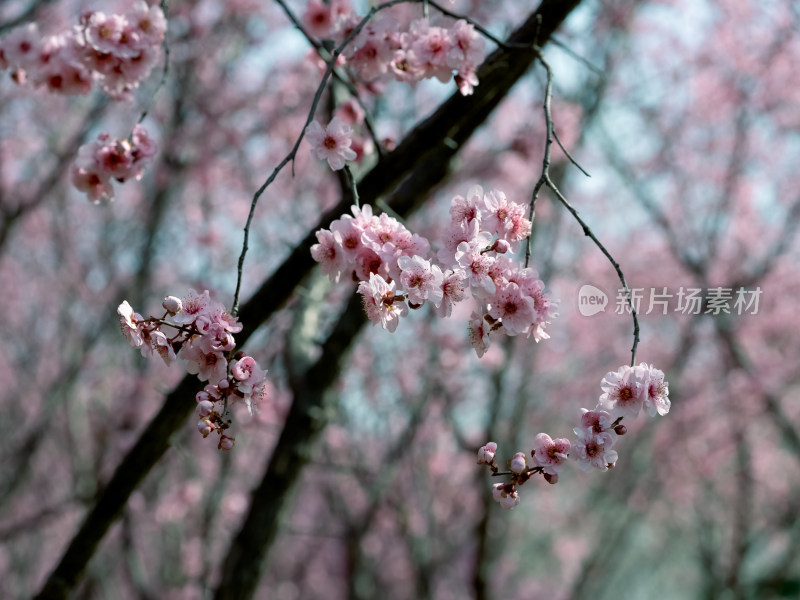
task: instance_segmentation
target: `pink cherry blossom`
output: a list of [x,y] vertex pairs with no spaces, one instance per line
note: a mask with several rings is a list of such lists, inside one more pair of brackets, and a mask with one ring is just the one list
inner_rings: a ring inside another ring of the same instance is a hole
[[187,373],[196,374],[201,381],[218,381],[227,375],[227,361],[222,352],[207,352],[202,348],[200,344],[191,344],[183,347],[178,357],[185,361]]
[[370,273],[369,282],[361,281],[358,287],[358,291],[362,296],[366,314],[373,324],[380,323],[383,327],[391,332],[395,331],[399,322],[399,318],[407,314],[408,308],[404,300],[397,299],[395,292],[395,281],[387,282],[379,275]]
[[442,302],[437,308],[437,316],[441,318],[450,317],[454,305],[462,301],[466,298],[466,293],[465,280],[463,271],[459,269],[453,270],[448,269],[443,275],[442,288]]
[[437,307],[441,304],[443,297],[442,285],[443,281],[443,274],[440,268],[419,256],[415,255],[414,257],[400,256],[397,261],[402,273],[400,277],[400,284],[407,295],[409,302],[420,305],[429,300]]
[[489,313],[493,318],[501,320],[506,333],[511,336],[526,333],[536,318],[536,314],[534,300],[529,296],[525,295],[516,283],[507,283],[497,287],[496,292],[488,297],[489,307]]
[[322,229],[316,232],[316,236],[319,243],[315,244],[311,247],[311,254],[315,261],[321,263],[323,272],[327,275],[334,281],[338,282],[341,274],[345,267],[346,263],[343,257],[343,251],[341,234],[339,232],[326,230]]
[[141,347],[144,342],[141,330],[141,324],[143,317],[139,314],[135,312],[127,301],[123,301],[119,306],[117,311],[120,316],[120,323],[122,332],[129,341],[133,347],[137,348]]
[[618,454],[613,448],[617,437],[614,432],[592,433],[581,430],[570,454],[577,462],[580,469],[587,472],[594,468],[605,472],[609,465],[613,465],[617,462]]
[[449,211],[453,222],[458,223],[465,221],[469,222],[475,219],[480,221],[481,215],[480,206],[483,202],[483,189],[478,184],[470,187],[466,197],[456,196],[452,199]]
[[569,440],[565,438],[559,438],[554,440],[548,435],[544,433],[540,433],[535,437],[534,444],[534,448],[532,452],[535,463],[544,469],[544,472],[552,475],[556,475],[561,471],[569,456],[571,444]]
[[641,366],[631,367],[626,365],[619,368],[617,372],[608,372],[600,384],[604,392],[600,397],[598,406],[616,416],[621,416],[633,419],[638,415],[643,405],[648,392],[649,376],[648,370]]
[[665,376],[663,372],[651,365],[645,363],[641,363],[640,367],[648,371],[648,375],[647,392],[644,399],[644,408],[647,414],[652,417],[657,414],[662,416],[667,414],[671,408],[671,403],[668,397],[668,382],[665,381]]
[[470,242],[463,242],[459,243],[454,257],[459,266],[465,271],[472,287],[484,290],[490,294],[494,293],[496,289],[495,283],[490,276],[490,271],[495,259],[483,251],[492,245],[491,235],[487,232],[482,232]]
[[588,409],[582,408],[581,424],[580,428],[573,429],[578,436],[581,431],[597,434],[610,430],[614,420],[611,414],[604,410],[597,409],[590,411]]
[[477,313],[473,312],[468,325],[469,339],[470,344],[475,350],[478,357],[482,357],[488,349],[490,344],[489,336],[490,326],[485,320],[483,316]]
[[163,41],[167,28],[167,22],[162,9],[157,4],[150,6],[143,0],[138,0],[125,15],[128,25],[135,34],[139,47],[151,47],[159,45]]
[[352,137],[352,129],[338,118],[334,117],[325,129],[316,120],[309,124],[305,134],[312,147],[312,155],[321,160],[326,160],[333,171],[343,169],[347,160],[354,160],[356,156],[355,152],[350,148]]

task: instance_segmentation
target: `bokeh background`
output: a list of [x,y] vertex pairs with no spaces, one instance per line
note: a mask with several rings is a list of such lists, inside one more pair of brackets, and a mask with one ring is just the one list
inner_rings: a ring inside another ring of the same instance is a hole
[[[642,290],[638,358],[665,371],[673,410],[661,419],[638,418],[618,443],[619,463],[607,473],[583,473],[571,465],[554,487],[537,478],[521,488],[521,504],[509,513],[491,500],[489,472],[474,463],[477,447],[495,440],[502,460],[529,449],[537,432],[569,437],[583,407],[594,408],[603,376],[629,361],[633,324],[617,304],[619,282],[612,266],[547,190],[537,202],[532,261],[560,308],[547,340],[500,338],[481,360],[469,346],[466,327],[471,306],[442,321],[424,309],[408,316],[394,334],[367,326],[356,339],[329,391],[325,426],[289,491],[255,597],[276,599],[691,598],[800,598],[800,330],[798,326],[800,177],[800,5],[788,0],[587,0],[579,3],[543,52],[554,71],[553,120],[560,140],[591,177],[584,176],[554,145],[552,175],[619,264],[631,288]],[[33,596],[57,563],[83,517],[184,371],[139,356],[119,333],[116,305],[127,299],[142,315],[158,313],[163,296],[205,289],[230,306],[244,226],[254,192],[296,141],[323,73],[307,42],[276,2],[171,1],[168,10],[169,71],[159,89],[160,65],[128,102],[111,102],[101,93],[65,97],[0,78],[0,449],[0,597]],[[245,348],[269,370],[270,394],[256,417],[236,411],[236,450],[224,454],[198,435],[191,416],[170,440],[170,448],[134,492],[82,576],[74,598],[210,599],[228,552],[298,394],[298,365],[313,360],[355,289],[351,282],[332,283],[317,270],[290,291],[290,301],[253,334]],[[408,227],[435,243],[448,223],[449,200],[475,183],[527,203],[542,169],[544,70],[535,66],[452,159],[449,172],[407,220]],[[302,144],[293,168],[284,169],[259,202],[252,229],[242,297],[248,299],[344,193],[342,182]],[[154,98],[145,125],[159,142],[159,153],[141,181],[118,186],[116,201],[95,207],[68,182],[77,147],[104,131],[123,138]],[[426,81],[414,87],[389,81],[358,88],[381,140],[393,146],[455,91],[455,84]],[[0,5],[0,36],[33,19],[49,34],[73,25],[85,10],[126,10],[128,3],[9,1]],[[533,3],[513,0],[456,0],[452,7],[503,38],[534,11]],[[693,311],[680,310],[679,294],[693,289],[706,300],[714,289],[731,290],[727,313],[703,302]],[[587,283],[608,294],[607,310],[589,317],[579,313],[579,289]],[[319,107],[322,122],[349,91],[335,82]],[[421,16],[420,3],[392,8],[399,22]],[[353,167],[358,178],[379,161],[373,148]],[[651,294],[670,294],[666,307],[649,305]],[[287,5],[301,19],[309,3],[295,0]],[[759,304],[734,305],[740,289]]]

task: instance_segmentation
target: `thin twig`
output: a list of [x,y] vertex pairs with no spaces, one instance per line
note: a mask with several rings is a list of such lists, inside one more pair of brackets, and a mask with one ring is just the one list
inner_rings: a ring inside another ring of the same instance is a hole
[[559,138],[554,128],[553,131],[553,136],[561,149],[573,165],[581,171],[586,177],[592,177],[572,156],[567,150],[562,143]]
[[592,63],[587,59],[576,52],[563,42],[554,37],[551,38],[551,42],[573,58],[584,65],[590,70],[601,77],[605,77],[605,73],[603,70]]
[[231,313],[235,317],[238,313],[244,261],[248,249],[249,233],[256,206],[261,196],[267,188],[275,179],[289,161],[293,162],[308,126],[312,121],[321,97],[334,69],[337,60],[344,49],[360,32],[366,24],[377,12],[395,5],[408,2],[410,0],[390,0],[372,8],[363,19],[359,22],[345,39],[333,52],[325,73],[315,93],[307,119],[292,149],[278,165],[260,188],[254,194],[244,230],[244,237],[242,251],[239,258],[237,272],[237,281]]
[[[582,227],[584,234],[590,238],[612,264],[624,289],[627,302],[631,312],[634,327],[633,334],[634,341],[631,350],[631,366],[635,365],[636,352],[639,341],[639,325],[637,313],[632,301],[630,290],[619,264],[595,235],[589,226],[580,216],[577,210],[573,207],[551,179],[549,171],[550,167],[550,152],[553,141],[556,137],[554,131],[551,110],[553,75],[552,69],[537,47],[536,51],[538,60],[545,70],[547,76],[543,109],[544,108],[546,128],[546,142],[541,175],[533,189],[530,212],[530,220],[533,221],[535,202],[542,187],[547,186],[555,195],[565,208],[569,211]],[[530,259],[532,240],[529,235],[526,251],[526,268]]]
[[[374,144],[379,158],[384,156],[384,150],[382,144],[377,136],[376,129],[368,108],[360,96],[355,84],[334,69],[333,72],[333,77],[338,81],[344,85],[350,94],[358,103],[364,112],[364,124]],[[328,49],[317,41],[312,35],[307,32],[298,18],[283,0],[276,0],[292,23],[306,39],[311,46],[315,49],[322,60],[327,63],[331,60],[331,55]]]

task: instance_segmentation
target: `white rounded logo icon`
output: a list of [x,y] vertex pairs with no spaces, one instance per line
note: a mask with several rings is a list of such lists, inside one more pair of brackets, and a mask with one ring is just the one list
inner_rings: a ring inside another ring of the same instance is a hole
[[592,285],[586,284],[580,288],[578,298],[578,306],[580,314],[584,316],[592,316],[600,312],[604,312],[608,302],[608,297],[602,290]]

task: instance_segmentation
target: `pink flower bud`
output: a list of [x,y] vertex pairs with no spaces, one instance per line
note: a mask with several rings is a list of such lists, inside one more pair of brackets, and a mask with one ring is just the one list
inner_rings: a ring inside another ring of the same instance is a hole
[[499,239],[493,244],[493,249],[496,253],[500,254],[504,254],[510,251],[511,247],[509,242],[504,239]]
[[621,436],[626,434],[627,430],[626,426],[622,424],[620,424],[615,427],[614,428],[615,433],[616,433]]
[[214,404],[208,400],[204,400],[198,403],[197,410],[198,414],[202,417],[208,417],[212,413]]
[[555,484],[559,481],[559,476],[556,472],[556,474],[544,473],[544,478],[547,482],[551,484]]
[[512,458],[510,464],[510,470],[516,474],[520,474],[527,470],[527,463],[525,454],[521,452],[517,452]]
[[210,395],[205,391],[201,391],[196,394],[196,400],[199,404],[200,403],[204,401],[208,401],[210,399]]
[[493,442],[489,442],[478,450],[477,457],[477,464],[491,465],[494,459],[497,447],[497,444]]
[[202,434],[205,439],[216,427],[213,423],[208,420],[204,418],[198,422],[197,427],[198,431]]
[[173,316],[182,310],[182,302],[179,298],[172,296],[167,296],[162,303],[162,307],[171,315]]
[[499,483],[498,484],[494,484],[492,489],[493,499],[499,503],[502,498],[504,492],[505,484]]
[[221,390],[228,389],[230,385],[227,379],[223,379],[218,382],[217,387]]
[[218,449],[225,451],[231,450],[234,446],[235,438],[227,436],[223,434],[221,437],[218,445]]

